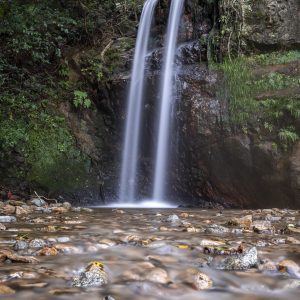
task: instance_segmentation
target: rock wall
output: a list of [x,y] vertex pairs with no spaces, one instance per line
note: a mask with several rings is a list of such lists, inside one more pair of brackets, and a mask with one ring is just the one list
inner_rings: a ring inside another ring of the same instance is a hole
[[[188,1],[180,38],[181,47],[177,54],[177,60],[181,66],[177,72],[179,97],[174,102],[174,129],[170,150],[169,183],[169,198],[174,199],[186,205],[214,206],[217,202],[224,206],[243,207],[299,207],[299,144],[289,151],[285,152],[274,148],[272,142],[268,139],[259,140],[255,134],[232,131],[228,123],[228,98],[221,98],[218,92],[223,81],[223,75],[219,72],[211,70],[208,66],[208,45],[202,41],[207,39],[212,31],[217,30],[216,24],[212,20],[216,18],[217,9],[214,5],[200,4],[196,1]],[[293,0],[289,1],[265,1],[253,2],[245,20],[246,31],[244,37],[248,50],[254,48],[258,51],[266,51],[288,47],[293,48],[299,41],[298,21],[292,11],[298,12],[298,2]],[[144,126],[142,130],[142,148],[139,181],[141,196],[148,196],[151,190],[151,175],[154,169],[152,160],[155,138],[155,116],[157,101],[157,85],[159,81],[162,51],[159,47],[150,57],[148,73],[148,85],[144,107]],[[116,76],[109,86],[108,101],[112,104],[115,117],[114,146],[119,152],[114,157],[113,171],[110,178],[117,184],[122,136],[122,128],[125,117],[126,88],[128,83],[128,72]],[[267,68],[260,72],[269,72]]]

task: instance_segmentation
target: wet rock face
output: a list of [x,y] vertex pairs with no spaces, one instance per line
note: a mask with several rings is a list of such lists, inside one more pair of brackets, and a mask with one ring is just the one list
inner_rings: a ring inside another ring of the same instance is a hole
[[279,48],[283,46],[292,48],[300,45],[300,30],[299,26],[300,6],[300,2],[297,0],[265,0],[261,1],[251,1],[251,10],[247,13],[246,22],[247,32],[246,39],[250,45],[254,46],[260,49],[270,49]]

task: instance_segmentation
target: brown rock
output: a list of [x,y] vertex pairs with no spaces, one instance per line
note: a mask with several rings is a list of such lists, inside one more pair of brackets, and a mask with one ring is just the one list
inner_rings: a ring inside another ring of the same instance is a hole
[[53,207],[52,210],[53,212],[61,214],[69,212],[68,211],[68,209],[64,207]]
[[20,206],[24,205],[24,202],[15,200],[9,200],[8,203],[9,205],[16,206]]
[[0,284],[0,295],[11,295],[16,293],[15,290],[14,290],[7,286],[2,284]]
[[44,247],[44,248],[38,251],[37,254],[37,255],[42,256],[54,256],[58,255],[58,250],[56,248],[52,247]]
[[300,244],[300,240],[296,239],[292,237],[287,237],[286,242],[286,244],[294,244],[299,245]]
[[1,223],[0,224],[0,232],[2,230],[6,230],[6,226]]
[[8,204],[4,205],[1,209],[3,213],[3,214],[7,215],[14,214],[15,212],[16,207]]
[[182,213],[181,212],[180,217],[184,218],[188,218],[189,216],[189,214],[187,213]]
[[164,269],[160,268],[156,268],[152,269],[146,274],[145,279],[146,280],[157,283],[166,284],[170,282],[170,280],[167,273]]
[[15,212],[16,215],[18,216],[23,214],[27,214],[30,213],[30,209],[27,208],[27,209],[23,207],[19,206],[17,206]]
[[299,273],[300,269],[299,265],[295,262],[291,260],[285,259],[287,260],[284,260],[280,261],[277,267],[279,272],[286,272],[293,275]]
[[271,223],[270,221],[260,220],[255,220],[252,225],[253,227],[253,231],[258,233],[262,233],[269,234],[274,232],[274,228]]
[[179,275],[178,279],[182,280],[185,283],[191,286],[195,289],[199,290],[208,289],[212,287],[213,285],[213,283],[211,279],[205,274],[200,272],[196,269],[192,268],[190,268],[186,270],[181,274]]
[[0,249],[0,261],[4,261],[7,259],[9,259],[14,262],[29,263],[37,263],[38,261],[37,259],[31,256],[21,256],[14,253],[10,250]]
[[252,215],[246,215],[246,216],[239,218],[234,218],[228,222],[228,225],[239,226],[243,227],[245,229],[250,229],[252,224]]

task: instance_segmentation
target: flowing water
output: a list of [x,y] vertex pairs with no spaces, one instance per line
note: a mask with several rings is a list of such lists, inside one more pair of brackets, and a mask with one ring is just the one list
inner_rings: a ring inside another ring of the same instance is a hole
[[[40,261],[35,264],[14,263],[10,262],[1,263],[0,274],[0,299],[28,299],[32,300],[51,299],[101,299],[108,294],[116,300],[177,300],[216,299],[222,300],[231,299],[299,299],[300,279],[285,273],[281,273],[268,267],[261,268],[263,262],[269,261],[275,264],[282,259],[291,259],[300,264],[299,245],[285,243],[288,236],[299,240],[300,233],[280,234],[259,234],[249,230],[218,234],[207,233],[205,229],[211,224],[225,224],[232,218],[250,214],[259,219],[267,217],[267,212],[255,211],[248,212],[236,211],[224,211],[221,215],[217,210],[149,209],[129,209],[119,210],[101,208],[89,213],[85,212],[41,214],[19,217],[17,223],[6,224],[7,229],[0,232],[0,250],[12,249],[16,238],[29,239],[40,238],[60,251],[56,256],[37,256],[39,249],[18,250],[18,255],[34,255]],[[231,271],[219,270],[210,263],[227,255],[221,252],[231,248],[235,249],[241,242],[252,247],[257,247],[260,266],[241,271]],[[101,261],[109,278],[109,283],[103,287],[76,288],[72,287],[72,277],[87,266],[90,261]],[[197,290],[185,275],[186,269],[194,268],[210,277],[213,284],[211,288],[206,290]],[[281,220],[272,222],[276,229],[284,228],[288,223],[299,224],[300,218],[299,212],[282,210],[274,213],[281,216]],[[1,297],[1,283],[17,291],[13,296],[5,295]],[[180,223],[167,222],[168,216],[177,214],[181,219]],[[198,232],[186,232],[188,224],[198,229]],[[163,269],[167,275],[154,275],[156,271]],[[213,248],[221,253],[213,253]],[[202,246],[211,244],[216,246]],[[62,237],[66,240],[57,240]]]
[[134,202],[136,195],[136,178],[138,163],[138,154],[140,131],[141,125],[144,84],[144,79],[146,59],[147,52],[152,22],[155,8],[157,4],[158,0],[147,0],[144,6],[140,22],[135,51],[132,74],[129,93],[127,115],[126,120],[125,139],[122,158],[122,164],[120,190],[120,194],[119,196],[120,202],[127,202],[125,201]]
[[169,136],[170,134],[170,127],[171,105],[173,97],[172,93],[174,88],[174,78],[175,74],[174,69],[176,46],[181,16],[183,11],[184,0],[173,0],[171,5],[166,39],[164,59],[163,76],[161,90],[161,101],[159,115],[158,143],[157,145],[155,167],[153,195],[153,199],[163,200],[165,195],[165,189],[167,169],[169,153],[169,149],[168,145],[170,140]]

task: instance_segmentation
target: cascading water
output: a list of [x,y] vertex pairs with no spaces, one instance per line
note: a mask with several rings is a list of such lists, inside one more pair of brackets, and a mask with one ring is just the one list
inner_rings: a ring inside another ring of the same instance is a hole
[[144,6],[140,22],[135,50],[132,74],[128,102],[124,148],[123,147],[122,165],[120,189],[119,198],[121,202],[131,202],[135,200],[136,186],[136,179],[138,160],[138,153],[141,119],[142,110],[141,112],[144,86],[144,81],[146,58],[150,34],[151,26],[155,8],[157,4],[158,0],[147,0]]
[[164,57],[163,78],[161,89],[161,100],[159,118],[158,141],[156,154],[155,171],[154,179],[153,198],[157,200],[164,200],[166,178],[168,155],[168,149],[170,130],[170,119],[171,113],[172,95],[174,84],[174,76],[175,74],[174,69],[176,45],[180,22],[183,9],[184,0],[173,0],[171,6],[168,24]]

